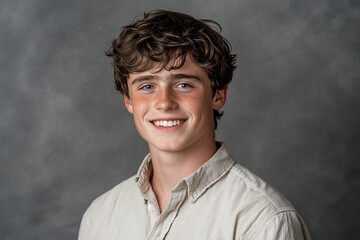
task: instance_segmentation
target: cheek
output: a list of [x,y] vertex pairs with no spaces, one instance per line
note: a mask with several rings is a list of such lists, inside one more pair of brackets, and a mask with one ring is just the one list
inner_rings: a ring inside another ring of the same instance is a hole
[[196,113],[212,112],[212,104],[211,97],[203,94],[196,94],[192,95],[184,96],[182,99],[182,101],[190,111]]
[[143,121],[143,120],[145,116],[148,111],[148,109],[149,103],[148,105],[149,100],[145,97],[135,96],[133,96],[132,104],[133,108],[133,115],[136,128],[140,135],[143,136],[143,129],[142,125],[144,124]]
[[136,115],[141,115],[148,107],[150,99],[148,99],[148,97],[141,96],[137,96],[135,95],[132,100],[132,104],[135,116]]

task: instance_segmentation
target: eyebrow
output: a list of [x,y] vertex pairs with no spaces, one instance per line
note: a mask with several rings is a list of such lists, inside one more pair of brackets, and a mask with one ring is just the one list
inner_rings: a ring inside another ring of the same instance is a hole
[[155,75],[143,75],[145,76],[141,76],[136,78],[132,81],[131,85],[135,85],[134,84],[146,81],[153,80],[157,80],[157,76]]
[[[195,75],[189,74],[180,73],[178,74],[171,74],[170,76],[170,80],[187,79],[194,79],[200,81],[201,81],[199,77]],[[155,81],[159,79],[158,78],[156,75],[143,75],[145,76],[141,76],[134,79],[131,84],[132,85],[146,81],[155,80]]]
[[170,76],[170,79],[174,80],[181,79],[195,79],[199,81],[201,81],[199,77],[195,75],[189,74],[183,74],[179,73],[181,74],[174,74]]

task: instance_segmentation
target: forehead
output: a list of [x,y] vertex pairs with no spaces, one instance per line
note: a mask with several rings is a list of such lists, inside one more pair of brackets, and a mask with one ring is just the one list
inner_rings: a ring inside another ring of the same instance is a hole
[[[178,73],[192,75],[196,76],[200,79],[208,79],[208,76],[204,69],[194,62],[194,61],[191,56],[187,55],[183,64],[180,68],[176,68],[169,70],[167,68],[171,68],[171,64],[164,67],[163,64],[159,63],[152,63],[151,67],[149,69],[142,71],[131,73],[129,75],[128,80],[128,84],[132,82],[136,79],[143,76],[152,76],[165,77],[174,74],[180,74]],[[175,62],[175,66],[179,64]],[[171,61],[169,62],[173,62],[175,61]]]

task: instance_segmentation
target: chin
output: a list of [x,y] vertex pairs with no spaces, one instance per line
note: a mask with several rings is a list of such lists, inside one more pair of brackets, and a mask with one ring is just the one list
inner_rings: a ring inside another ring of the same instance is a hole
[[165,141],[157,142],[156,142],[150,145],[154,146],[152,147],[161,151],[168,152],[178,152],[183,150],[187,147],[186,144],[183,143],[178,141],[174,141],[164,140]]

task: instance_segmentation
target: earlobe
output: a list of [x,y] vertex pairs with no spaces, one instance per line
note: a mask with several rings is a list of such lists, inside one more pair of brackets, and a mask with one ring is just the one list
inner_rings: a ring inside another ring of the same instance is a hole
[[125,94],[124,95],[124,99],[125,105],[129,113],[133,114],[133,108],[131,99]]
[[216,110],[220,110],[224,105],[226,101],[226,99],[228,87],[227,85],[224,89],[217,89],[213,98],[213,109]]

